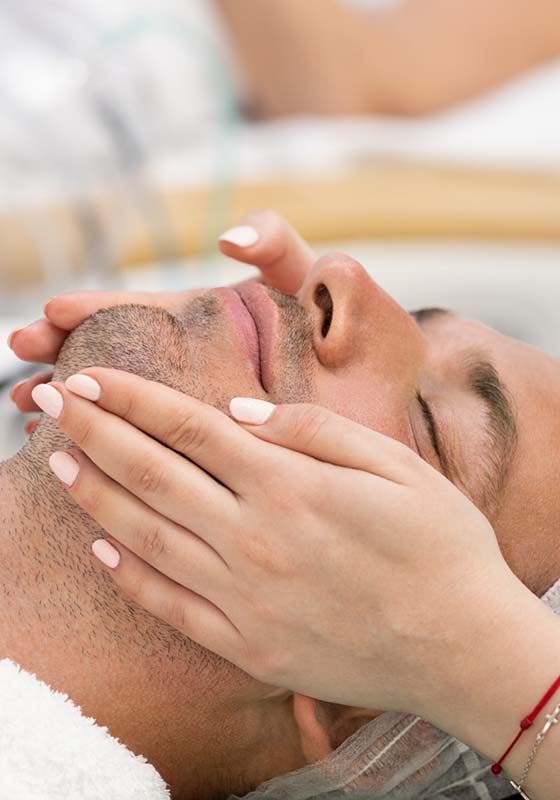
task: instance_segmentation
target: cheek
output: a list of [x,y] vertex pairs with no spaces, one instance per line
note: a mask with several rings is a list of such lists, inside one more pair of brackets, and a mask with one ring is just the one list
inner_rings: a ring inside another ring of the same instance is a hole
[[503,499],[501,511],[495,520],[491,520],[503,555],[511,569],[526,586],[538,596],[542,596],[546,591],[560,576],[560,516],[556,501],[556,492],[544,484],[536,486],[529,481],[513,482]]
[[406,444],[410,444],[410,433],[406,403],[397,395],[394,379],[389,386],[377,376],[373,379],[365,370],[361,373],[349,373],[337,375],[327,374],[319,377],[316,382],[318,403],[329,409],[358,423]]

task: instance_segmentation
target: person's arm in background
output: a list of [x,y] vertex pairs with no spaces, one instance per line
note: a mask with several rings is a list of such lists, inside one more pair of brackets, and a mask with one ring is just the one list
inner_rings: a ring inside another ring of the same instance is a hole
[[332,0],[215,0],[230,29],[256,110],[266,117],[293,113],[418,115],[432,112],[453,103],[468,99],[560,54],[560,2],[554,0],[409,0],[395,9],[366,11]]

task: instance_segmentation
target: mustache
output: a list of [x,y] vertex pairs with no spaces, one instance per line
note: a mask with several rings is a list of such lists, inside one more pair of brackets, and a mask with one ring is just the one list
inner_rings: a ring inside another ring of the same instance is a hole
[[[274,385],[271,389],[270,399],[277,403],[289,403],[312,402],[316,399],[314,377],[317,364],[317,357],[314,346],[314,328],[312,315],[300,304],[295,296],[286,294],[270,287],[262,287],[276,308],[278,315],[277,335],[274,350],[270,355],[273,361],[271,368],[275,377]],[[189,375],[204,383],[205,377],[204,370],[210,354],[219,355],[222,336],[229,337],[231,323],[227,321],[223,300],[219,292],[209,289],[192,298],[174,315],[178,340],[182,343]],[[222,401],[212,400],[214,404],[226,411],[229,394]],[[196,385],[189,388],[191,394],[197,396]]]
[[264,287],[270,298],[279,309],[282,328],[292,357],[297,357],[301,360],[306,359],[313,351],[313,320],[311,314],[302,306],[294,295],[286,294],[270,287]]
[[[281,347],[284,362],[295,366],[310,363],[313,357],[313,322],[311,314],[299,303],[296,297],[267,286],[263,286],[270,299],[278,307],[281,336]],[[196,329],[198,340],[210,339],[215,325],[219,325],[224,313],[222,302],[211,289],[189,300],[188,304],[175,316],[180,326],[185,333]]]

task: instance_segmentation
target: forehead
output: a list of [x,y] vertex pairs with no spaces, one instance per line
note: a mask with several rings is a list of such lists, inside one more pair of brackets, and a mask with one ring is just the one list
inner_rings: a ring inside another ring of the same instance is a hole
[[502,335],[487,326],[451,314],[434,318],[426,323],[425,328],[430,344],[430,353],[435,365],[443,370],[457,368],[459,353],[474,348],[493,362],[514,403],[519,431],[518,447],[499,514],[493,522],[504,555],[516,573],[537,593],[542,593],[560,574],[560,497],[557,489],[560,470],[560,363],[529,345]]

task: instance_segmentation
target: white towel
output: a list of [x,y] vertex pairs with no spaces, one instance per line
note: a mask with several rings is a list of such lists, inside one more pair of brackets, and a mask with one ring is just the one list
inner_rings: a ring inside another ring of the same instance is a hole
[[92,719],[85,717],[66,695],[54,691],[48,686],[10,661],[0,660],[0,800],[169,800],[170,795],[163,780],[154,767],[141,756],[136,756]]

